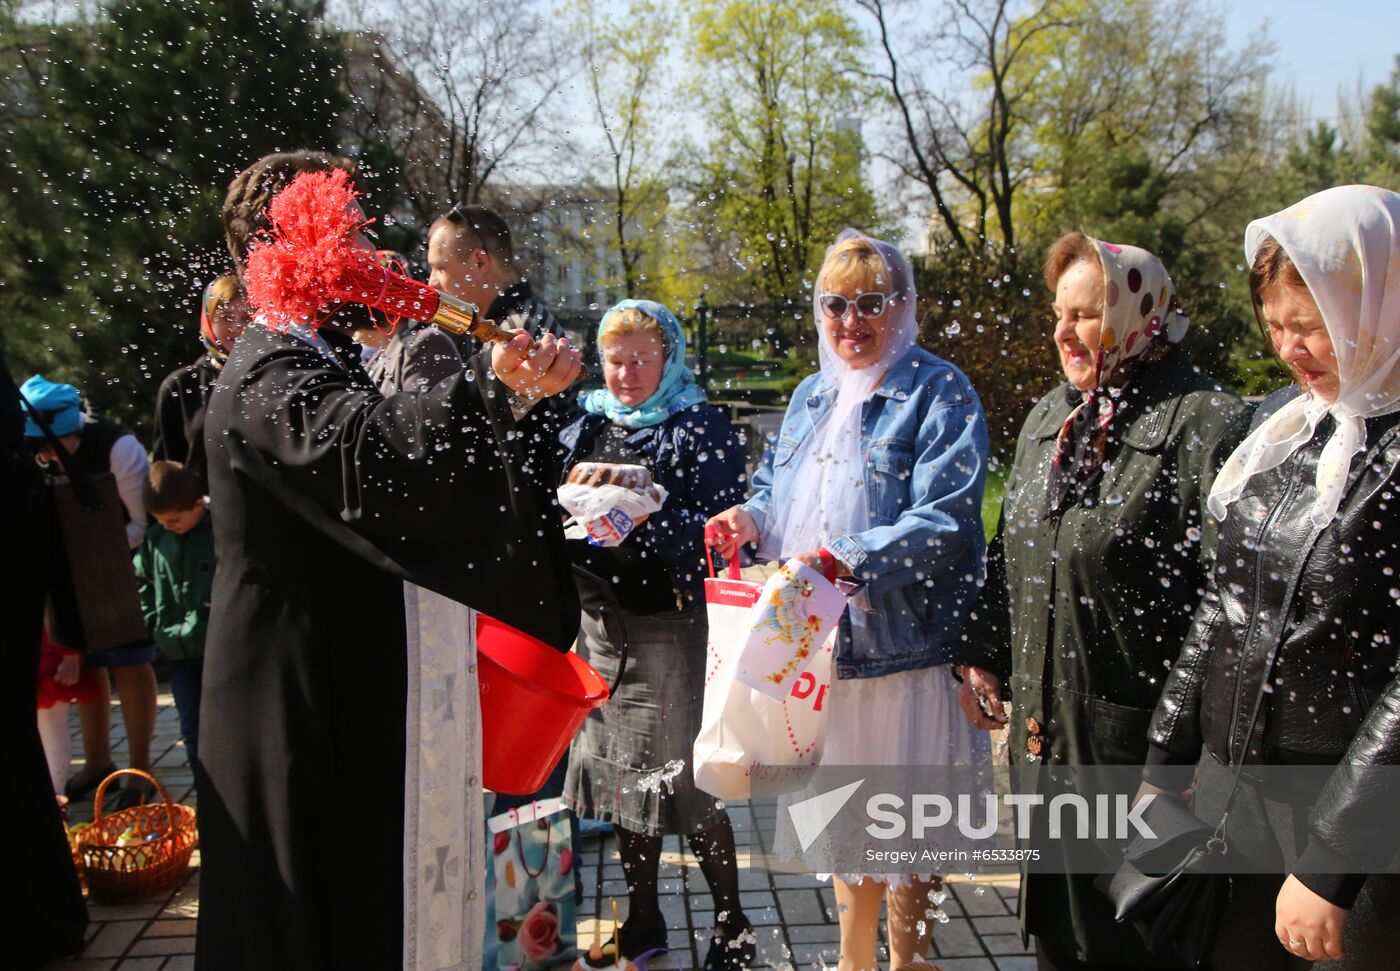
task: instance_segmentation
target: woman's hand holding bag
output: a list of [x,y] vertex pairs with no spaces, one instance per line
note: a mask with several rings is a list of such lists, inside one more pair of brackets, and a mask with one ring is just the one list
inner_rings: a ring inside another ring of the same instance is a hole
[[760,538],[758,529],[751,515],[740,506],[735,506],[709,519],[705,527],[705,540],[707,548],[717,552],[737,568],[739,549],[746,544],[757,543]]

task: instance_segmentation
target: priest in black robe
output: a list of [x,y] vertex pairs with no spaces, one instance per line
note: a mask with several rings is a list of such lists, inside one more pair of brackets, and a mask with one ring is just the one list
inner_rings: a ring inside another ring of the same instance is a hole
[[[531,402],[564,391],[578,373],[578,352],[549,335],[531,353],[524,334],[425,392],[382,396],[359,364],[359,348],[335,326],[273,328],[255,320],[232,351],[210,398],[205,436],[218,556],[205,658],[200,756],[208,784],[200,793],[202,876],[196,966],[202,969],[404,969],[478,966],[481,926],[468,917],[480,907],[480,829],[468,828],[480,812],[481,780],[465,771],[457,749],[474,743],[475,664],[468,661],[471,630],[426,623],[413,590],[473,607],[566,651],[577,634],[578,610],[547,466],[550,442],[535,427]],[[416,658],[434,645],[449,668],[426,681]]]
[[0,924],[6,967],[22,971],[43,968],[53,959],[77,952],[83,945],[88,918],[35,720],[40,636],[48,587],[51,544],[60,544],[50,498],[23,434],[24,419],[18,390],[0,353],[0,507],[7,511],[0,529],[3,547],[20,566],[0,589],[0,611],[5,619],[4,652],[7,673],[0,684],[0,726],[6,743],[0,747],[0,771],[5,779],[6,816],[12,820],[5,861],[13,887]]

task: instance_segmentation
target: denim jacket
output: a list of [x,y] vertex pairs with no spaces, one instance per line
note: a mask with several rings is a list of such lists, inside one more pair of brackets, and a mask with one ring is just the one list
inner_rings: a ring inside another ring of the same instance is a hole
[[[864,490],[872,526],[861,533],[836,538],[826,545],[867,585],[842,617],[836,653],[837,678],[875,677],[947,663],[952,659],[969,610],[976,601],[983,567],[984,540],[980,512],[989,446],[983,409],[966,376],[953,365],[917,346],[896,365],[862,405],[861,445],[865,455]],[[835,388],[822,387],[819,373],[806,378],[794,393],[776,441],[755,473],[753,495],[744,505],[763,535],[773,509],[805,498],[792,494],[795,459],[809,444],[816,421],[835,401]]]
[[[628,539],[655,551],[665,563],[677,591],[686,603],[704,603],[703,584],[706,572],[703,538],[704,523],[712,516],[741,501],[746,485],[745,450],[727,416],[711,405],[699,404],[673,415],[660,424],[635,430],[626,441],[650,460],[654,481],[668,491],[663,508],[649,517]],[[558,434],[563,453],[560,475],[566,475],[609,422],[604,416],[580,413]]]

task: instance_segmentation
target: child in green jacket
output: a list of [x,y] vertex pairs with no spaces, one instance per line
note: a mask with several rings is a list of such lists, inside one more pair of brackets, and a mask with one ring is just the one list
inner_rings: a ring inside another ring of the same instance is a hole
[[154,523],[149,526],[138,549],[135,562],[146,623],[160,653],[170,661],[170,681],[188,759],[198,779],[197,756],[200,698],[205,634],[207,628],[214,567],[213,530],[198,477],[176,461],[157,461],[151,465],[145,489],[145,506]]

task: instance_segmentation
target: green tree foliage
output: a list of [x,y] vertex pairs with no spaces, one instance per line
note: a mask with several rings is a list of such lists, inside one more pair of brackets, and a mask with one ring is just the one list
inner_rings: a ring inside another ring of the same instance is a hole
[[1275,128],[1267,83],[1271,48],[1264,37],[1231,38],[1219,9],[1195,0],[1070,0],[1063,12],[1074,28],[1040,34],[1019,67],[1034,83],[1026,110],[1034,125],[1021,149],[1034,157],[1036,191],[1021,193],[1018,215],[1024,245],[1038,253],[1062,232],[1076,227],[1098,237],[1143,246],[1165,261],[1194,324],[1187,343],[1198,364],[1225,381],[1241,380],[1263,353],[1244,290],[1239,247],[1248,220],[1280,206],[1289,192],[1271,172],[1286,149],[1285,133]]
[[0,90],[7,92],[3,118],[6,145],[0,184],[0,340],[16,372],[39,371],[78,383],[98,408],[145,428],[158,382],[170,369],[198,356],[198,297],[203,282],[230,269],[220,218],[221,201],[232,174],[268,151],[304,148],[336,149],[336,119],[342,107],[342,47],[316,25],[322,4],[292,0],[252,4],[235,0],[117,0],[98,9],[94,20],[46,24],[5,21]]
[[[570,30],[578,39],[595,122],[603,132],[608,173],[606,184],[611,246],[620,270],[620,280],[606,281],[630,298],[641,296],[640,286],[654,294],[657,277],[665,273],[662,260],[672,255],[661,243],[668,201],[667,184],[658,177],[663,167],[659,156],[664,149],[663,100],[666,95],[664,71],[677,14],[667,6],[648,0],[632,0],[624,13],[609,15],[599,0],[575,0],[568,9]],[[616,38],[626,33],[629,24],[648,24],[628,45],[617,45]]]
[[[930,33],[891,19],[893,4],[883,0],[856,0],[871,17],[881,56],[881,68],[870,73],[884,87],[899,117],[904,144],[891,160],[932,198],[949,249],[958,254],[978,254],[1013,272],[1018,262],[1020,237],[1016,219],[1017,204],[1035,171],[1023,149],[1039,76],[1023,66],[1052,37],[1072,27],[1065,0],[1036,0],[1019,19],[1013,14],[1024,6],[1008,0],[948,0],[942,22]],[[957,83],[934,82],[908,69],[927,62],[956,66],[966,75]]]
[[[931,202],[928,231],[929,252],[916,265],[920,298],[921,343],[961,366],[977,388],[986,412],[994,450],[1004,454],[1011,448],[1029,405],[1052,385],[1057,374],[1047,305],[1035,266],[1035,251],[1025,244],[1021,200],[1041,194],[1030,137],[1040,77],[1023,65],[1040,57],[1049,39],[1074,25],[1066,0],[1043,0],[1029,5],[1000,0],[947,0],[940,15],[899,18],[899,4],[885,0],[857,0],[872,29],[875,51],[868,69],[890,100],[900,138],[888,157],[919,197]],[[935,76],[953,66],[952,78]]]
[[1324,121],[1319,121],[1311,128],[1304,131],[1300,140],[1289,149],[1287,160],[1287,171],[1292,175],[1300,196],[1357,180],[1359,161],[1349,147],[1342,143],[1337,129]]
[[[1232,47],[1220,13],[1200,2],[1075,0],[1077,28],[1048,36],[1039,57],[1027,60],[1026,69],[1039,77],[1034,147],[1046,191],[1026,200],[1028,229],[1041,244],[1072,227],[1150,248],[1165,260],[1197,322],[1239,331],[1238,315],[1212,304],[1208,313],[1202,304],[1226,267],[1239,261],[1233,249],[1257,198],[1258,175],[1271,145],[1262,116],[1268,49],[1260,39]],[[1207,258],[1196,249],[1232,247],[1229,261]],[[1205,278],[1188,273],[1187,263],[1205,273]]]
[[811,279],[827,247],[845,225],[875,231],[878,211],[864,178],[860,119],[875,103],[857,75],[861,35],[836,0],[702,0],[691,8],[689,51],[694,69],[692,89],[702,108],[706,129],[704,145],[696,150],[695,228],[708,251],[711,300],[757,299],[799,307],[809,304]]
[[1397,56],[1388,82],[1377,86],[1372,92],[1370,105],[1367,114],[1367,132],[1370,160],[1380,178],[1400,176],[1400,55]]
[[1047,245],[1070,228],[1150,249],[1165,261],[1194,325],[1188,341],[1197,363],[1223,380],[1259,389],[1273,379],[1245,292],[1240,243],[1248,220],[1292,201],[1295,175],[1283,164],[1291,143],[1268,87],[1270,49],[1265,38],[1230,37],[1219,9],[1201,0],[1044,0],[1016,6],[1000,0],[946,0],[943,25],[927,36],[963,71],[947,81],[932,77],[909,31],[890,19],[890,3],[859,0],[874,21],[883,81],[904,120],[904,152],[895,155],[910,183],[928,191],[936,218],[935,246],[925,265],[924,340],[967,368],[988,406],[995,441],[1008,448],[1030,402],[1056,378],[1048,293],[1037,269]]
[[[1217,207],[1222,199],[1237,193],[1238,185],[1211,178],[1242,163],[1258,163],[1272,144],[1260,116],[1264,106],[1270,47],[1259,37],[1232,44],[1220,12],[1199,0],[1071,0],[1063,10],[1073,27],[1039,34],[1017,69],[1033,82],[1025,110],[1035,129],[1021,149],[1033,154],[1041,186],[1053,191],[1022,197],[1040,222],[1074,220],[1084,189],[1098,187],[1107,175],[1128,175],[1123,166],[1136,167],[1146,195],[1124,202],[1140,214],[1168,203],[1189,220]],[[1246,164],[1237,182],[1256,173],[1254,165]]]

